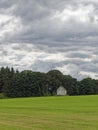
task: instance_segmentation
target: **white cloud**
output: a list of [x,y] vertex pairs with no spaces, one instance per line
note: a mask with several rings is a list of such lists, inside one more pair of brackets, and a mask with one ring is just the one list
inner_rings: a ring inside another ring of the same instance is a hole
[[[55,18],[59,19],[63,22],[67,22],[71,20],[71,19],[76,21],[79,22],[84,22],[82,23],[86,22],[89,22],[90,20],[89,15],[93,13],[94,9],[93,5],[90,5],[84,6],[80,4],[78,7],[79,8],[74,9],[72,6],[68,6],[67,9],[65,6],[65,9],[61,11],[57,11],[53,18]],[[95,20],[97,19],[97,16],[94,16]]]
[[18,34],[20,30],[21,32],[22,27],[20,18],[16,18],[15,16],[6,15],[2,14],[4,15],[0,14],[0,41],[6,41],[6,43],[8,39],[9,40],[12,36],[17,34],[17,32]]
[[91,72],[81,71],[80,74],[84,77],[89,77],[94,79],[98,79],[98,74],[93,72]]

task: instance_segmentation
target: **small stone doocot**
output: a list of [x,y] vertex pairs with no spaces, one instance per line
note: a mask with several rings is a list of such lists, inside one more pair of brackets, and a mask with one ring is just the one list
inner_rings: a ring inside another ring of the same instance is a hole
[[57,90],[57,94],[58,96],[62,96],[67,95],[67,90],[62,86],[60,86]]

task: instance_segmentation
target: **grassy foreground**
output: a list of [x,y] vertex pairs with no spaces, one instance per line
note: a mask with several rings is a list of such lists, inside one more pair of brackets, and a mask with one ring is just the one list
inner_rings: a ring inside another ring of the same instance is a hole
[[0,102],[0,130],[98,130],[98,96],[66,96],[64,97],[45,97],[27,98],[7,99],[1,99]]

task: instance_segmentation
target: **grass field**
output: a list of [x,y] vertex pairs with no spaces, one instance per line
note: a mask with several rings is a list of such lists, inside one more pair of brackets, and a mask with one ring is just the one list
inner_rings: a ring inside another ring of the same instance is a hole
[[66,96],[64,97],[45,97],[27,98],[7,99],[1,99],[0,102],[0,130],[98,130],[98,96]]

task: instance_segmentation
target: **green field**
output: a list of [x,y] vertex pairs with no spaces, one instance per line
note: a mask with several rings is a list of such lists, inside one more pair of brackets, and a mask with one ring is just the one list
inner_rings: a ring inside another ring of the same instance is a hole
[[27,98],[7,99],[1,99],[0,102],[0,130],[98,130],[98,96],[66,96],[64,97],[41,97]]

